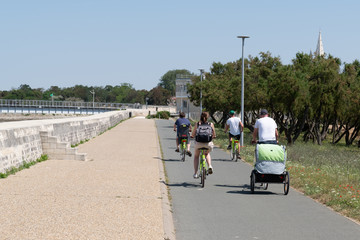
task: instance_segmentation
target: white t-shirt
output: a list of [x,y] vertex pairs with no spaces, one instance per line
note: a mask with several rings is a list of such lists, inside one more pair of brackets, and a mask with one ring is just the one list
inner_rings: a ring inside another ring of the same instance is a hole
[[255,124],[255,128],[258,128],[259,141],[267,141],[276,140],[275,129],[277,129],[277,127],[276,123],[272,118],[268,117],[265,117],[258,119]]
[[240,118],[236,117],[232,117],[227,120],[226,124],[230,126],[230,134],[235,135],[233,136],[240,135],[240,127],[239,125],[241,121]]

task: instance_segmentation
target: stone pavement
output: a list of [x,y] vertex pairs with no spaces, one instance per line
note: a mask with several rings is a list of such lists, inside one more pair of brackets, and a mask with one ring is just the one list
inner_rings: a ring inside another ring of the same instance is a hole
[[38,164],[0,181],[0,239],[124,239],[174,239],[172,219],[164,182],[164,177],[156,128],[154,121],[142,118],[132,118],[121,123],[114,128],[78,147],[78,152],[85,152],[91,161],[49,160]]

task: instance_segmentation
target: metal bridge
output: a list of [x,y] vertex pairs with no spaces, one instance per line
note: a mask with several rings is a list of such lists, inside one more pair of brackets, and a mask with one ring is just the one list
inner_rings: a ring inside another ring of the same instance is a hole
[[142,105],[138,103],[133,104],[127,103],[114,103],[92,102],[85,102],[63,101],[30,100],[6,99],[0,99],[0,113],[19,113],[28,114],[32,113],[47,114],[96,114],[111,111],[123,109],[141,109]]

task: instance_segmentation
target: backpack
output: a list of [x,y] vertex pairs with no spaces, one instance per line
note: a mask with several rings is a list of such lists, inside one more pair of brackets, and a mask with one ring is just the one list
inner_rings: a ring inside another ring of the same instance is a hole
[[189,133],[189,125],[183,124],[182,123],[179,127],[178,131],[178,135],[179,137],[183,137],[187,138],[187,137]]
[[213,130],[210,123],[207,122],[207,123],[198,124],[196,132],[196,138],[195,138],[197,142],[212,142]]

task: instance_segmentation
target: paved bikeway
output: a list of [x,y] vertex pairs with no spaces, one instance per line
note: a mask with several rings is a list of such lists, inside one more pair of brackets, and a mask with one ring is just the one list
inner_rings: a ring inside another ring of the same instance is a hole
[[163,224],[162,201],[163,195],[160,190],[161,178],[158,171],[163,167],[160,158],[158,139],[154,121],[142,118],[133,118],[123,122],[109,131],[79,146],[79,152],[86,152],[92,161],[83,162],[79,161],[51,160],[37,164],[28,169],[19,172],[4,179],[0,179],[0,239],[29,240],[74,239],[78,240],[85,239],[98,240],[111,239],[117,240],[122,239],[164,239],[164,227],[168,221]]
[[213,240],[224,239],[279,239],[306,240],[313,239],[336,240],[340,239],[353,240],[360,240],[360,226],[355,223],[292,189],[286,197],[283,192],[283,185],[269,184],[268,190],[255,189],[255,194],[251,194],[249,184],[252,167],[247,163],[230,161],[230,155],[217,147],[212,154],[214,174],[209,175],[205,183],[205,188],[201,189],[199,179],[193,179],[193,158],[187,158],[185,162],[181,162],[179,154],[175,152],[175,134],[173,130],[174,121],[166,120],[156,120],[168,178],[173,210],[174,222],[177,240],[200,239]]

